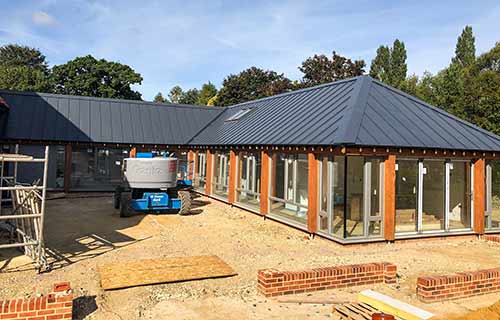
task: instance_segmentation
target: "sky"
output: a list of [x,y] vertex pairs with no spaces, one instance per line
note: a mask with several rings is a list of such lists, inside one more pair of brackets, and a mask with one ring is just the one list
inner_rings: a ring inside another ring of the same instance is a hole
[[408,73],[420,75],[425,71],[436,72],[447,66],[454,53],[456,39],[465,25],[471,25],[475,34],[477,54],[489,50],[500,38],[500,1],[398,1],[394,0],[328,1],[249,1],[227,0],[194,1],[70,0],[0,0],[2,11],[0,22],[0,45],[15,43],[39,48],[46,57],[50,66],[64,63],[78,56],[91,55],[129,65],[144,78],[143,83],[134,88],[142,92],[144,100],[151,100],[160,91],[166,96],[172,86],[179,85],[184,89],[199,87],[208,80],[220,87],[224,78],[252,66],[274,70],[294,80],[302,78],[298,67],[306,58],[315,54],[331,55],[332,51],[352,59],[363,59],[369,64],[379,46],[391,44],[397,38],[405,42],[407,50]]

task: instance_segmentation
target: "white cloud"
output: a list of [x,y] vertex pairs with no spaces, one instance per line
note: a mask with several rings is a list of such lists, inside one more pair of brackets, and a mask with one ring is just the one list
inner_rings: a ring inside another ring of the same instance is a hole
[[47,13],[42,11],[39,11],[32,14],[32,19],[33,23],[38,24],[36,25],[49,26],[54,25],[56,21],[54,17],[53,17]]

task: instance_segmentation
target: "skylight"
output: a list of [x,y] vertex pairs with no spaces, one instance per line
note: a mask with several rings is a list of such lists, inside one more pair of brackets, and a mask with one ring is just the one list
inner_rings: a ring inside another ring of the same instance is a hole
[[236,121],[240,119],[245,115],[252,111],[252,108],[245,108],[240,110],[236,113],[225,120],[226,121]]

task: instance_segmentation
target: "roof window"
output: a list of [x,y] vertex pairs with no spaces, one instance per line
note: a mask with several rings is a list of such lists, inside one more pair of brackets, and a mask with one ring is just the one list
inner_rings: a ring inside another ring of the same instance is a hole
[[254,109],[252,108],[243,108],[245,109],[241,109],[237,112],[225,120],[226,121],[236,121],[240,119]]

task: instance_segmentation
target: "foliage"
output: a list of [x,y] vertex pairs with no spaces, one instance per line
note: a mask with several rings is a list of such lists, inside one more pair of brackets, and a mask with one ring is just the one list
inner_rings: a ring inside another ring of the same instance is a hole
[[396,39],[391,48],[387,46],[380,46],[377,50],[376,57],[372,60],[369,75],[396,88],[402,88],[406,79],[407,69],[406,61],[407,57],[405,46],[403,42]]
[[463,30],[461,35],[458,37],[455,52],[455,56],[451,62],[458,64],[463,67],[471,66],[475,61],[475,39],[473,35],[472,26],[466,26]]
[[37,49],[25,46],[14,44],[8,44],[0,47],[0,65],[4,66],[15,67],[20,67],[25,66],[45,73],[48,71],[48,67],[45,56]]
[[210,98],[207,102],[207,106],[216,106],[217,104],[218,95],[216,93],[216,95]]
[[83,57],[78,57],[62,65],[54,66],[51,77],[54,85],[54,93],[88,96],[112,98],[119,98],[137,100],[141,100],[141,94],[137,91],[132,90],[131,85],[142,83],[143,78],[130,67],[126,65],[115,62],[110,62],[103,59],[98,60],[90,55]]
[[153,101],[159,103],[163,103],[167,102],[167,99],[163,97],[162,93],[160,92],[158,92],[157,96],[156,94]]
[[0,65],[0,89],[9,90],[25,91],[48,92],[52,92],[52,87],[49,80],[44,72],[27,66],[6,66]]
[[274,71],[261,69],[256,67],[252,67],[234,75],[233,73],[223,80],[223,85],[218,94],[217,103],[220,106],[226,106],[274,95],[288,91],[292,88],[291,81],[282,74],[279,74]]
[[184,104],[188,104],[193,105],[197,104],[197,103],[199,96],[199,90],[195,88],[188,90],[182,94],[179,100],[179,103]]
[[199,95],[196,104],[201,105],[208,105],[208,103],[210,99],[217,95],[217,89],[213,83],[209,82],[204,84],[199,92]]
[[315,55],[306,59],[298,69],[304,74],[302,80],[301,86],[304,87],[312,86],[344,79],[364,74],[365,61],[361,60],[355,60],[354,63],[351,59],[338,55],[334,50],[331,59],[324,55]]
[[170,91],[168,95],[168,99],[173,103],[180,103],[180,101],[184,93],[181,87],[177,85],[176,84]]

